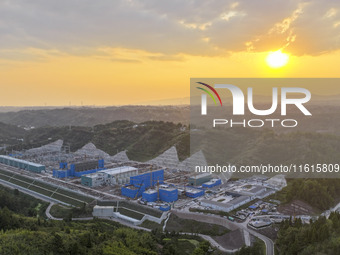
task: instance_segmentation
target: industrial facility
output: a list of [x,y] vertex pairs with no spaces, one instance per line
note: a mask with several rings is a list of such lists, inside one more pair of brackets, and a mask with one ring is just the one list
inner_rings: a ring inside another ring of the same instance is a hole
[[222,184],[221,179],[213,179],[207,182],[202,184],[202,187],[205,188],[212,188],[214,187]]
[[173,187],[164,187],[159,189],[159,200],[164,202],[168,202],[169,203],[174,202],[178,200],[178,189]]
[[204,195],[205,193],[206,192],[202,189],[188,188],[187,188],[185,192],[185,194],[187,197],[194,198],[200,197]]
[[[196,153],[184,161],[179,161],[176,148],[172,147],[155,158],[146,162],[138,162],[129,160],[125,151],[118,152],[112,156],[97,148],[91,142],[75,152],[70,152],[69,146],[64,146],[63,141],[59,140],[46,145],[24,151],[13,151],[12,153],[15,157],[0,155],[0,163],[9,166],[4,168],[11,177],[16,171],[20,178],[24,175],[30,176],[32,183],[29,187],[34,191],[41,191],[54,197],[60,197],[62,193],[67,197],[66,204],[70,199],[68,191],[72,190],[76,195],[73,199],[78,207],[79,201],[79,194],[88,198],[89,202],[99,199],[116,199],[131,200],[129,204],[152,207],[146,209],[155,210],[161,214],[173,208],[180,210],[188,210],[188,208],[195,207],[202,210],[215,210],[229,212],[256,199],[262,199],[274,193],[287,185],[284,175],[278,175],[269,179],[262,176],[256,176],[251,178],[235,180],[229,180],[223,174],[199,173],[187,170],[198,160],[204,165],[205,159],[202,151]],[[116,206],[96,205],[93,210],[93,216],[118,217],[128,221],[128,216],[123,214],[126,209],[115,210]],[[25,188],[29,185],[23,181],[7,178],[5,173],[5,180],[11,179],[18,184],[23,183]],[[46,192],[45,183],[52,185],[51,192]],[[135,208],[131,206],[130,214],[134,215]],[[38,179],[42,184],[36,184]]]
[[204,173],[190,177],[188,181],[189,185],[195,186],[199,186],[211,180],[212,179],[212,175],[209,173]]
[[224,203],[205,199],[201,201],[201,206],[208,207],[214,210],[224,211],[225,212],[229,212],[251,201],[250,197],[248,196],[239,196],[229,201]]
[[153,171],[146,173],[130,177],[130,181],[129,185],[127,185],[121,188],[121,191],[122,195],[131,198],[136,198],[141,197],[143,192],[148,188],[161,184],[164,182],[164,169]]
[[123,167],[118,167],[109,169],[101,170],[95,173],[87,174],[81,176],[81,184],[85,186],[94,187],[96,187],[104,185],[109,185],[126,184],[130,182],[130,177],[138,175],[138,169],[134,167],[126,166],[121,166]]
[[76,177],[80,177],[83,175],[92,173],[105,169],[104,166],[104,159],[99,159],[101,160],[94,160],[81,162],[70,164],[70,168],[68,168],[68,163],[66,162],[60,162],[59,165],[59,169],[57,170],[53,169],[53,176],[59,178]]
[[164,181],[164,169],[160,169],[162,170],[153,171],[135,176],[131,177],[130,178],[130,184],[136,187],[139,187],[140,185],[144,185],[146,189],[157,184],[162,184]]
[[157,190],[155,189],[151,189],[147,190],[142,193],[142,199],[147,202],[154,202],[158,201],[167,202],[169,203],[174,202],[178,200],[178,189],[173,187],[165,186],[167,185],[161,185],[163,186],[157,188]]
[[160,169],[162,170],[158,170],[130,177],[130,185],[127,185],[121,188],[121,194],[124,196],[135,199],[141,197],[143,201],[148,202],[153,202],[160,201],[169,203],[174,202],[178,200],[178,189],[172,185],[164,185],[164,169]]
[[156,202],[158,200],[159,196],[159,192],[157,190],[153,189],[151,189],[144,191],[142,194],[142,199],[147,202]]
[[139,197],[141,197],[143,192],[145,191],[145,185],[141,185],[138,187],[136,187],[132,185],[126,185],[121,188],[121,195],[129,198],[136,199]]
[[34,172],[40,173],[45,170],[45,166],[40,164],[35,163],[24,160],[19,159],[8,156],[2,155],[0,155],[0,163],[10,166]]

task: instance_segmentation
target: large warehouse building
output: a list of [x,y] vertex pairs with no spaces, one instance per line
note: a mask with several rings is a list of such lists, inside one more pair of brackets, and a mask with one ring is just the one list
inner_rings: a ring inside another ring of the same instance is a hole
[[10,156],[0,155],[0,163],[5,164],[9,166],[15,167],[21,169],[27,170],[40,173],[45,170],[45,166],[43,165],[27,161],[11,157]]
[[205,199],[201,201],[201,206],[212,208],[213,210],[217,210],[227,212],[229,212],[251,201],[251,198],[248,196],[239,196],[225,203],[216,201],[209,200]]
[[130,179],[130,177],[134,176],[138,174],[138,169],[134,167],[127,166],[124,166],[120,167],[110,169],[102,170],[101,170],[95,173],[88,174],[84,175],[81,176],[81,184],[87,186],[91,187],[95,187],[100,186],[105,184],[108,185],[125,184],[129,183]]

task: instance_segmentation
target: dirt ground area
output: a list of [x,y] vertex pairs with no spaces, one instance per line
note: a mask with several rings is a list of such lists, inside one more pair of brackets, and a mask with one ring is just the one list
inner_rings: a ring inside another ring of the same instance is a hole
[[240,248],[245,244],[243,232],[241,229],[237,229],[237,230],[232,231],[221,236],[214,236],[213,239],[219,243],[223,248],[228,249],[236,249]]
[[295,200],[288,204],[281,205],[278,207],[278,211],[283,214],[294,216],[297,215],[313,215],[316,213],[317,213],[315,209],[313,207],[306,203],[300,200]]

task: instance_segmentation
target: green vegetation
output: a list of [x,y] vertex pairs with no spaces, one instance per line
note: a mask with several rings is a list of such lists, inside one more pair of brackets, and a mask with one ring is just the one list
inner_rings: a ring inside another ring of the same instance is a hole
[[257,238],[256,242],[251,246],[247,247],[247,246],[242,247],[239,251],[234,254],[236,255],[265,255],[266,253],[266,248],[265,243],[261,240]]
[[79,207],[83,206],[84,203],[91,203],[94,199],[89,197],[83,196],[74,192],[67,191],[57,187],[26,177],[3,170],[0,169],[0,179],[10,182],[23,187],[42,194],[66,203]]
[[340,246],[340,213],[331,213],[329,220],[324,217],[319,217],[316,221],[309,224],[302,224],[298,218],[295,222],[289,221],[284,221],[281,225],[276,242],[278,254],[286,254],[293,255],[297,254],[301,255],[318,254],[339,254]]
[[194,208],[189,208],[189,211],[192,212],[198,212],[207,213],[223,216],[229,216],[230,214],[226,212],[215,210],[209,210]]
[[[58,255],[81,255],[85,254],[112,255],[152,255],[161,254],[165,255],[178,254],[182,255],[203,254],[218,254],[215,250],[211,248],[209,243],[196,236],[192,236],[180,235],[176,232],[168,233],[163,233],[158,230],[147,232],[127,228],[115,222],[105,220],[79,221],[54,221],[39,217],[27,217],[19,214],[36,216],[46,209],[47,204],[14,190],[0,187],[0,254],[14,254],[23,255],[30,254],[41,255],[45,254]],[[65,208],[59,207],[51,207],[55,210],[62,210]]]
[[[221,254],[221,252],[210,246],[209,242],[205,241],[202,241],[201,237],[195,236],[180,235],[175,232],[167,233],[165,234],[166,238],[162,238],[165,243],[164,248],[166,248],[166,252],[161,254],[173,255],[176,254],[183,255],[187,254],[196,255],[204,255]],[[151,232],[157,235],[161,231],[155,230]]]
[[14,125],[41,127],[48,126],[87,126],[91,127],[100,124],[104,124],[118,120],[130,120],[138,123],[147,121],[151,119],[161,121],[170,121],[176,123],[182,123],[187,124],[189,120],[189,106],[139,106],[122,106],[118,107],[114,106],[102,108],[85,107],[50,109],[24,110],[20,111],[2,112],[0,114],[0,122],[6,123]]
[[0,210],[1,228],[6,231],[0,233],[0,254],[63,254],[111,254],[158,254],[157,241],[153,235],[149,233],[120,227],[119,224],[107,221],[100,220],[100,221],[95,220],[90,222],[71,222],[67,223],[63,221],[59,222],[49,221],[39,221],[35,219],[29,219],[15,216],[7,209]]
[[[167,223],[165,231],[179,232],[190,233],[197,233],[206,235],[217,236],[221,236],[229,232],[229,230],[223,226],[201,222],[195,221],[197,220],[192,220],[180,218],[173,214],[171,214],[170,218]],[[161,231],[163,227],[164,222],[161,223],[163,224],[159,224],[147,220],[143,222],[141,226],[147,228]]]
[[283,203],[288,203],[296,199],[304,201],[313,207],[323,211],[328,209],[334,205],[338,200],[338,195],[340,192],[340,179],[296,179],[288,181],[288,185],[280,191],[273,195],[268,198],[269,199],[271,198],[280,200]]
[[[195,249],[195,248],[199,246],[199,245],[198,241],[194,240],[182,239],[178,239],[176,240],[178,248],[176,254],[186,254],[191,253],[189,252]],[[170,243],[171,246],[173,241],[169,238],[165,238],[164,241]]]
[[51,207],[50,213],[53,217],[66,219],[77,218],[88,217],[92,217],[93,206],[87,205],[84,204],[82,207],[70,207],[56,204]]
[[[334,134],[301,132],[282,133],[267,129],[256,130],[244,128],[221,129],[217,128],[212,130],[199,129],[191,134],[191,140],[200,143],[192,147],[195,151],[202,149],[208,161],[223,164],[226,158],[229,162],[236,165],[256,165],[265,164],[278,165],[283,164],[288,165],[292,163],[298,165],[304,163],[314,164],[319,163],[337,163],[340,156],[340,136]],[[7,148],[8,152],[12,149],[19,150],[40,146],[62,138],[66,144],[70,144],[71,151],[75,151],[91,141],[96,147],[112,155],[120,151],[127,150],[127,154],[130,159],[140,161],[146,161],[161,154],[172,146],[176,146],[180,160],[187,158],[190,153],[190,134],[187,126],[170,122],[156,121],[149,121],[138,123],[127,120],[121,120],[110,123],[97,125],[92,128],[83,126],[71,126],[41,127],[26,131],[21,130],[13,137],[23,137],[24,141],[18,141]]]
[[228,229],[224,227],[219,225],[206,223],[197,221],[196,220],[192,220],[180,218],[173,214],[171,214],[166,226],[166,230],[169,231],[183,232],[203,234],[213,236],[219,236],[228,233],[229,231]]
[[[231,163],[235,165],[254,165],[267,164],[276,165],[285,164],[283,165],[298,164],[337,163],[340,156],[340,136],[331,134],[326,134],[301,132],[279,133],[269,129],[257,130],[242,128],[238,128],[226,129],[217,129],[207,130],[201,129],[191,134],[191,140],[197,143],[190,149],[198,150],[202,150],[208,162],[214,162],[224,166],[226,158]],[[312,173],[309,174],[312,178]]]
[[321,210],[326,210],[333,206],[335,202],[335,198],[337,197],[340,192],[340,179],[325,179],[303,180],[297,179],[299,180],[294,180],[290,186],[290,188],[287,192],[287,201],[290,201],[296,198],[300,199]]
[[175,124],[170,122],[156,121],[149,121],[138,124],[130,121],[116,121],[111,123],[94,126],[93,128],[75,126],[70,129],[69,126],[61,127],[42,127],[26,131],[24,138],[24,142],[18,142],[16,146],[9,147],[7,150],[15,149],[16,150],[28,149],[33,147],[37,147],[62,138],[66,144],[70,144],[71,151],[75,151],[91,141],[99,148],[112,155],[116,154],[119,151],[127,150],[128,157],[134,160],[145,161],[157,156],[175,144],[180,158],[183,159],[189,156],[189,132],[187,128],[181,124]]
[[[205,241],[199,243],[197,240],[191,239],[185,239],[181,238],[179,239],[175,239],[165,238],[167,239],[162,239],[166,241],[166,247],[169,247],[170,252],[169,254],[183,255],[188,254],[198,255],[203,254],[201,255],[209,254],[213,254],[213,251],[209,251],[210,247],[209,242]],[[177,249],[173,248],[177,246],[178,247]],[[192,249],[194,251],[191,253]]]
[[154,230],[156,229],[161,231],[163,226],[164,221],[163,223],[162,221],[162,224],[159,224],[155,222],[147,220],[145,220],[140,226],[145,228]]
[[200,237],[180,235],[173,233],[163,233],[155,231],[150,233],[131,229],[123,227],[117,223],[111,221],[101,220],[85,221],[81,222],[51,221],[21,217],[14,214],[6,208],[0,210],[0,229],[5,230],[0,232],[0,254],[33,254],[37,255],[44,254],[101,254],[106,255],[137,254],[181,254],[185,255],[196,254],[214,254],[210,247],[209,243],[201,241]]
[[24,138],[26,131],[22,128],[17,127],[17,126],[6,124],[0,122],[0,145],[7,144],[11,145],[20,144],[22,139]]
[[118,210],[119,213],[126,216],[139,220],[141,220],[144,216],[144,214],[141,214],[137,212],[123,207],[119,207]]
[[30,196],[23,193],[16,189],[12,190],[4,187],[0,185],[0,208],[6,208],[12,211],[22,215],[29,216],[36,216],[45,217],[45,211],[48,205],[48,203],[42,201]]

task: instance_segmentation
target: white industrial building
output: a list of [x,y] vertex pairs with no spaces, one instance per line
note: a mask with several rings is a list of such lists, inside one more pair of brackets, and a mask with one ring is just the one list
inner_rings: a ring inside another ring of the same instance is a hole
[[239,196],[225,203],[221,202],[213,201],[205,199],[200,202],[201,206],[212,208],[213,210],[217,210],[227,212],[229,212],[251,201],[251,197],[247,196]]
[[127,184],[130,180],[130,177],[133,176],[138,175],[138,169],[134,167],[126,166],[121,166],[123,167],[118,167],[99,171],[95,173],[84,175],[81,177],[81,181],[82,185],[88,186],[91,187],[95,187],[105,185]]

